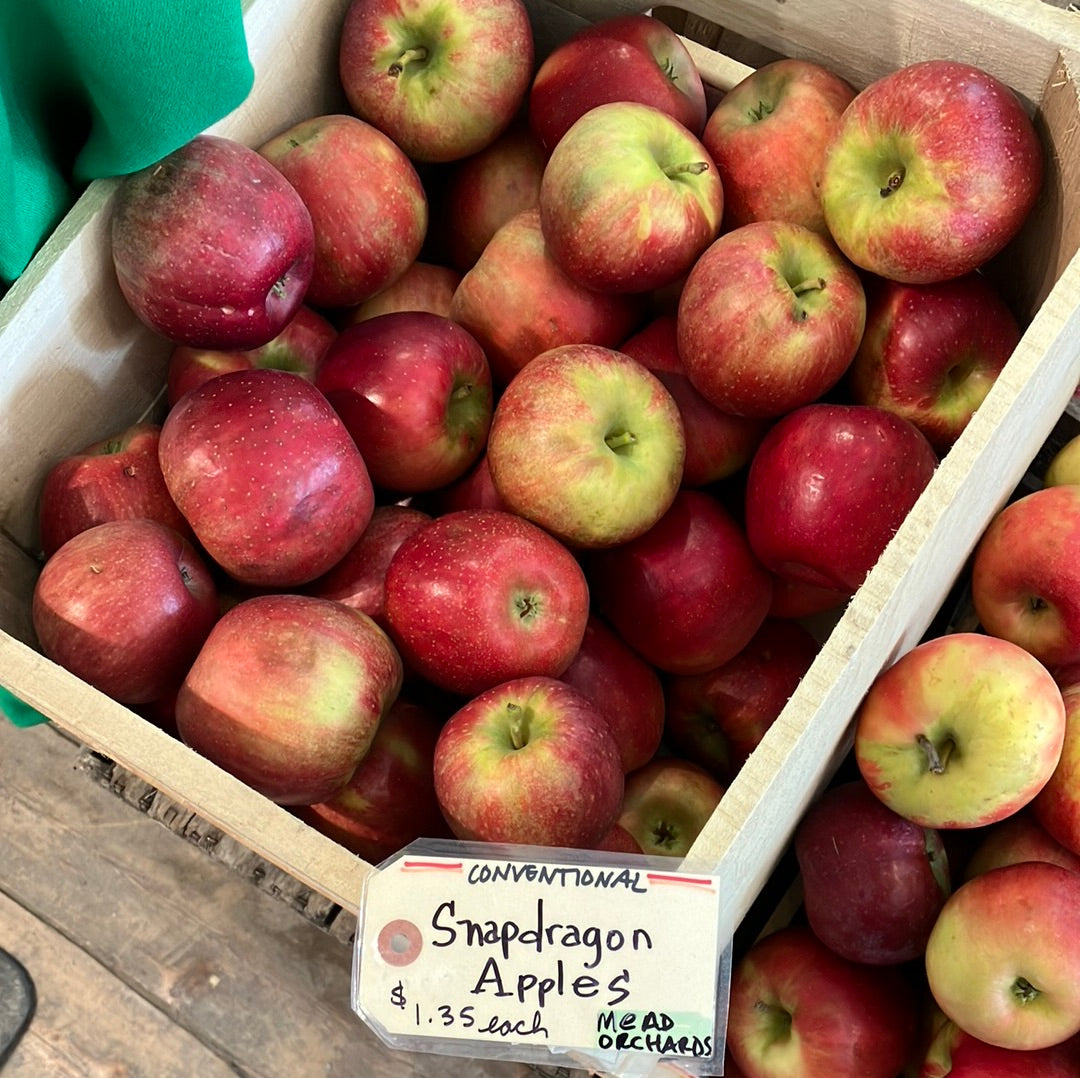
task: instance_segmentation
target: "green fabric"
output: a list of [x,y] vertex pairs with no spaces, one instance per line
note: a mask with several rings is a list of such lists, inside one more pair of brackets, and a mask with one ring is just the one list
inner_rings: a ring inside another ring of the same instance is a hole
[[0,713],[14,725],[20,727],[27,727],[47,722],[47,718],[11,694],[6,690],[0,687]]
[[0,282],[14,280],[91,179],[128,173],[153,163],[231,111],[245,99],[254,80],[243,25],[241,0],[0,0],[0,257]]

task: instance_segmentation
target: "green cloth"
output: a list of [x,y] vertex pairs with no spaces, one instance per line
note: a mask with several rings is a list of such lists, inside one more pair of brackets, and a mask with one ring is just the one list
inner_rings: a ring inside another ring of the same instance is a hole
[[7,718],[14,725],[20,727],[27,727],[47,722],[47,718],[11,694],[6,690],[0,687],[0,715]]
[[245,99],[254,81],[242,19],[242,0],[0,0],[0,239],[0,283],[13,282],[91,179],[128,173],[153,163],[231,111]]

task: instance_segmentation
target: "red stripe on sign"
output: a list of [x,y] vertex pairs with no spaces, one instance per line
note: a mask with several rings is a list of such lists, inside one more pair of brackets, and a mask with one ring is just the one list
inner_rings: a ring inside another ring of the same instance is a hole
[[694,878],[653,873],[647,873],[647,879],[652,882],[659,883],[676,883],[698,885],[711,886],[712,880],[708,878]]
[[403,870],[438,870],[461,871],[463,867],[463,863],[419,862],[421,861],[405,861],[403,864]]

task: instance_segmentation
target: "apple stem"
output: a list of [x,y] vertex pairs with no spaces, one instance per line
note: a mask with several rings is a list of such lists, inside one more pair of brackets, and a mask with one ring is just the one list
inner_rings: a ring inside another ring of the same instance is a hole
[[528,717],[526,711],[518,704],[509,701],[505,707],[510,716],[510,730],[511,744],[515,750],[520,749],[528,743]]
[[631,431],[623,430],[606,435],[605,442],[611,450],[616,450],[636,443],[636,435]]
[[428,57],[428,49],[421,46],[405,50],[388,68],[388,75],[393,78],[400,76],[404,69],[409,63],[426,61]]
[[941,751],[937,747],[932,741],[923,734],[918,734],[916,740],[918,745],[925,753],[927,760],[928,770],[933,774],[939,775],[944,773],[954,744],[952,740],[946,741]]
[[451,394],[451,399],[457,401],[465,399],[472,394],[474,387],[472,383],[466,382],[456,387]]
[[825,290],[826,282],[823,277],[816,277],[805,280],[791,288],[796,296],[800,296],[808,292]]
[[881,188],[879,193],[882,198],[888,197],[902,186],[905,176],[905,169],[901,166],[892,172],[888,178],[885,186]]
[[687,174],[692,175],[698,175],[703,173],[709,169],[709,163],[705,161],[694,161],[692,162],[687,162],[672,166],[663,170],[665,174],[670,178],[674,178],[678,176]]

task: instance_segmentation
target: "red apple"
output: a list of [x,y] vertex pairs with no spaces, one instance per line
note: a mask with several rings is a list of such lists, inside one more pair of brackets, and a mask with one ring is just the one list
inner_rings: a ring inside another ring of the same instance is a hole
[[657,672],[620,639],[598,616],[590,615],[580,648],[560,679],[576,688],[593,701],[609,724],[618,748],[624,771],[632,771],[648,762],[658,750],[664,730],[664,691]]
[[899,969],[855,964],[835,954],[802,925],[790,925],[757,940],[732,970],[726,1046],[747,1078],[838,1078],[841,1074],[866,1078],[895,1078],[908,1058],[917,1025],[915,994]]
[[650,663],[671,674],[703,673],[727,662],[747,646],[766,618],[771,596],[771,578],[754,557],[740,525],[714,496],[705,492],[681,490],[659,522],[638,538],[593,553],[586,565],[596,610],[607,618],[617,633]]
[[929,59],[890,72],[863,89],[846,108],[827,150],[820,189],[826,224],[841,249],[857,265],[880,276],[905,283],[928,283],[962,276],[982,266],[1016,235],[1039,196],[1044,170],[1041,141],[1021,101],[1008,86],[978,67],[947,59]]
[[964,870],[964,878],[969,879],[993,868],[1029,860],[1041,860],[1060,865],[1071,870],[1080,872],[1080,856],[1062,845],[1039,823],[1032,805],[982,830],[982,837],[967,860]]
[[327,801],[348,782],[370,746],[381,717],[400,692],[403,675],[401,659],[385,633],[366,615],[334,601],[292,594],[267,594],[240,601],[220,617],[188,672],[176,700],[177,729],[184,743],[272,800],[289,806]]
[[432,711],[400,695],[389,707],[379,723],[369,747],[349,781],[327,801],[297,808],[298,817],[372,864],[378,864],[416,839],[452,837],[435,796],[433,771],[435,747],[442,723]]
[[877,407],[815,402],[797,409],[778,420],[760,444],[749,467],[746,494],[746,531],[755,556],[770,570],[786,579],[853,595],[929,481],[937,465],[937,456],[923,434],[908,421]]
[[1066,715],[1065,735],[1059,760],[1048,781],[1032,802],[1031,809],[1033,816],[1049,835],[1071,853],[1080,857],[1080,680],[1074,676],[1062,684],[1062,697]]
[[408,267],[403,274],[374,296],[364,301],[351,311],[348,318],[350,324],[370,319],[382,314],[404,311],[424,311],[445,317],[449,315],[451,301],[461,279],[460,273],[451,267],[417,260]]
[[584,573],[572,554],[546,531],[515,515],[497,510],[464,510],[437,517],[405,539],[390,562],[385,581],[385,618],[408,668],[442,689],[465,696],[474,695],[501,682],[530,675],[560,676],[581,646],[588,615],[589,599]]
[[255,151],[231,139],[203,133],[149,167],[122,178],[111,217],[111,254],[121,290],[138,319],[173,341],[199,348],[248,350],[268,342],[284,328],[302,302],[313,273],[314,236],[310,213],[294,187]]
[[167,374],[167,400],[171,407],[187,391],[214,377],[233,371],[260,368],[271,368],[291,371],[313,382],[324,354],[338,333],[328,320],[307,306],[301,305],[293,317],[273,339],[256,349],[227,351],[194,348],[184,345],[176,346],[170,355]]
[[83,530],[64,543],[45,563],[34,587],[31,612],[34,629],[43,654],[96,688],[124,704],[145,704],[167,695],[182,680],[218,616],[217,591],[208,569],[195,549],[173,529],[147,518],[109,521]]
[[572,281],[550,257],[543,235],[537,208],[518,213],[497,230],[473,266],[464,275],[452,299],[449,316],[474,335],[484,349],[496,383],[503,386],[534,357],[556,346],[587,343],[612,348],[637,326],[638,306],[627,296],[601,294]]
[[990,389],[1021,338],[1017,321],[995,287],[983,275],[972,273],[948,281],[921,285],[903,284],[878,278],[869,281],[866,329],[846,378],[854,401],[886,408],[914,422],[940,454],[951,448]]
[[822,588],[802,581],[795,581],[774,575],[773,599],[770,608],[770,617],[782,619],[799,619],[836,610],[845,605],[851,599],[851,593],[845,589]]
[[544,237],[552,258],[572,280],[597,291],[639,293],[662,288],[678,280],[718,235],[723,207],[723,193],[716,167],[696,136],[665,112],[636,102],[617,101],[595,107],[577,119],[552,151],[544,171],[538,200]]
[[488,689],[463,705],[445,723],[435,748],[434,783],[440,806],[455,835],[461,839],[591,849],[608,834],[618,814],[625,782],[618,751],[608,725],[591,701],[571,686],[550,678],[537,676],[512,679]]
[[406,271],[419,255],[428,225],[428,200],[419,176],[404,152],[380,130],[353,116],[334,114],[306,118],[265,142],[258,151],[281,172],[301,196],[310,213],[314,229],[314,267],[305,302],[320,308],[353,307],[386,288]]
[[692,266],[680,296],[677,318],[678,350],[692,385],[711,403],[724,411],[747,416],[775,418],[818,399],[840,382],[858,349],[865,321],[865,296],[859,276],[828,239],[798,224],[782,221],[763,221],[747,224],[718,238]]
[[509,511],[504,499],[499,495],[492,480],[485,452],[459,479],[431,493],[424,504],[434,516],[462,509],[496,509]]
[[725,194],[725,229],[733,229],[755,221],[780,220],[797,224],[824,235],[827,231],[819,194],[826,150],[843,112],[855,95],[855,89],[828,68],[806,59],[787,58],[764,64],[727,91],[710,113],[701,138],[718,168]]
[[603,837],[595,844],[594,848],[599,851],[619,853],[642,854],[643,852],[638,842],[622,825],[615,823]]
[[533,70],[533,36],[527,8],[518,0],[420,0],[407,6],[388,0],[352,0],[346,10],[339,44],[338,73],[350,107],[360,117],[384,131],[415,161],[448,162],[481,151],[507,127],[524,102]]
[[224,374],[190,391],[167,414],[160,437],[159,458],[168,490],[208,554],[237,582],[264,587],[292,587],[309,582],[325,572],[345,555],[366,527],[374,506],[374,493],[364,462],[344,425],[322,393],[305,380],[285,371],[262,369]]
[[63,457],[51,467],[42,483],[39,498],[39,520],[42,551],[46,559],[78,532],[111,520],[141,518],[153,519],[190,538],[192,534],[190,527],[173,501],[165,484],[158,458],[160,426],[149,421],[128,426],[113,436],[96,441],[77,452]]
[[315,382],[340,417],[359,448],[373,483],[385,491],[409,493],[436,489],[456,480],[476,461],[485,448],[493,410],[491,372],[483,349],[468,331],[444,316],[418,311],[401,311],[378,316],[345,328],[327,352]]
[[665,111],[696,136],[701,134],[706,118],[706,97],[701,77],[685,44],[671,27],[659,19],[641,12],[606,17],[582,28],[556,46],[541,63],[533,79],[528,100],[529,123],[540,144],[549,154],[571,125],[586,112],[599,105],[619,101],[632,101]]

